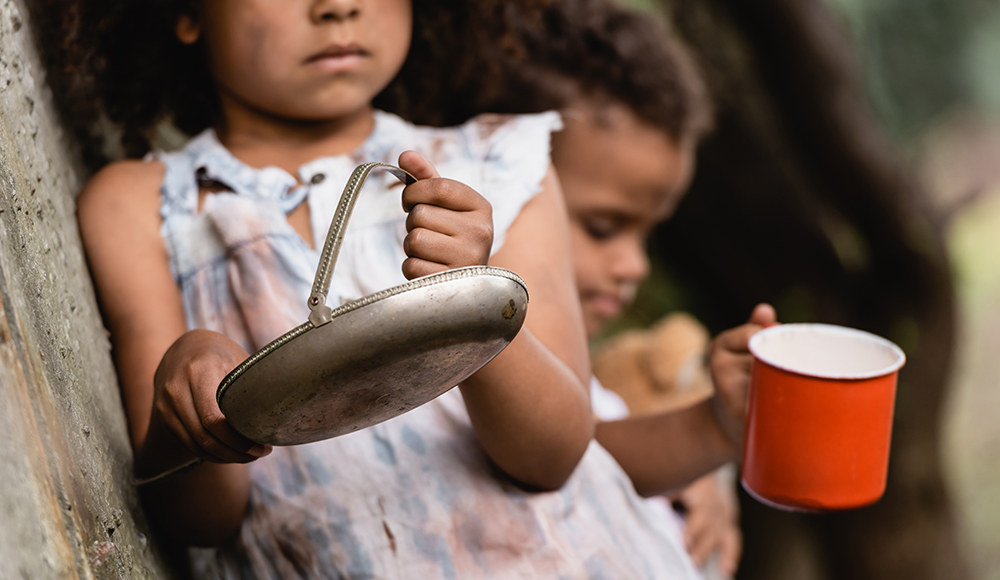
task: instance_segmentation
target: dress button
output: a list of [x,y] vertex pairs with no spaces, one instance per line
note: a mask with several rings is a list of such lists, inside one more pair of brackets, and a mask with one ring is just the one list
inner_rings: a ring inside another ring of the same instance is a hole
[[311,178],[310,181],[313,185],[317,185],[323,182],[325,178],[325,174],[321,173],[316,173],[318,174],[314,174]]

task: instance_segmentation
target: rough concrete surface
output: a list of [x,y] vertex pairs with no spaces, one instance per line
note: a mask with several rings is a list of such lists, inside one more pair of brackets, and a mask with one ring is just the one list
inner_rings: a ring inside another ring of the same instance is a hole
[[0,0],[0,300],[0,579],[97,578],[163,578],[171,576],[158,543],[153,541],[131,481],[131,455],[107,335],[102,325],[76,227],[73,199],[81,184],[82,172],[64,133],[60,130],[31,36],[27,10],[20,0]]

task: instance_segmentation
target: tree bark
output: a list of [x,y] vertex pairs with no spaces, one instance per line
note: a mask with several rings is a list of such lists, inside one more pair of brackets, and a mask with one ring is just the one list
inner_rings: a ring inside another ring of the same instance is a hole
[[[941,406],[952,357],[955,317],[954,295],[941,227],[921,192],[905,174],[860,95],[850,45],[837,21],[820,0],[702,0],[664,3],[674,28],[693,46],[706,73],[718,109],[717,129],[699,150],[697,177],[675,217],[655,234],[651,249],[686,288],[694,309],[715,331],[741,323],[757,301],[774,302],[783,321],[822,321],[861,328],[889,338],[904,348],[909,360],[900,375],[887,490],[883,499],[871,507],[829,515],[797,515],[775,511],[743,496],[746,548],[739,578],[949,579],[968,577],[958,549],[949,498],[941,474],[939,435]],[[792,546],[798,551],[793,558],[782,553]]]

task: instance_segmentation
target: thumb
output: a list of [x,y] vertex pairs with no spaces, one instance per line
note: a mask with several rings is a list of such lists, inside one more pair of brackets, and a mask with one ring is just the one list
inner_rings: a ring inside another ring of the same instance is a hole
[[402,152],[399,158],[399,167],[407,171],[418,180],[430,179],[440,177],[435,167],[421,155],[413,150]]
[[754,309],[749,319],[749,323],[767,327],[777,324],[777,316],[774,307],[766,303],[759,303]]

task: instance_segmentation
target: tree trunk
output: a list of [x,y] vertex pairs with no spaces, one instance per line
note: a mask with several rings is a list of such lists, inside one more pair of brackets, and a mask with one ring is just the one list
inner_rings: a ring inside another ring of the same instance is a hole
[[151,536],[131,481],[132,458],[106,333],[102,325],[77,232],[73,198],[81,183],[81,169],[63,132],[57,125],[24,6],[18,0],[6,0],[0,7],[0,467],[0,578],[171,578],[158,542]]
[[909,359],[900,376],[887,490],[884,498],[871,507],[830,515],[797,515],[769,509],[744,496],[742,501],[746,548],[739,578],[935,579],[968,577],[957,546],[949,499],[942,479],[939,452],[940,410],[952,355],[955,316],[953,290],[940,225],[922,194],[904,173],[862,99],[856,80],[850,45],[834,17],[819,0],[702,0],[664,3],[674,27],[693,46],[706,73],[718,110],[717,130],[700,148],[697,177],[675,217],[655,234],[651,248],[692,296],[691,308],[716,331],[742,322],[757,301],[772,301],[783,321],[822,321],[861,328],[888,337],[903,348]]

